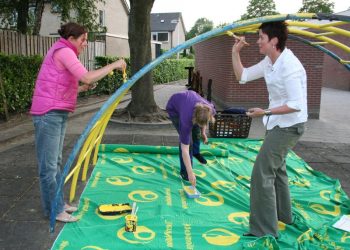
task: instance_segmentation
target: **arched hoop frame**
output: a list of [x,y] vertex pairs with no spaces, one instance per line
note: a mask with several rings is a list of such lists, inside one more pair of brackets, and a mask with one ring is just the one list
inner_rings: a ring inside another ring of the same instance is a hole
[[[343,60],[337,55],[327,49],[322,45],[331,44],[350,54],[350,47],[330,37],[336,35],[350,37],[350,31],[338,27],[350,22],[350,16],[317,14],[309,13],[298,13],[296,14],[286,14],[261,17],[243,21],[238,21],[224,27],[215,29],[200,35],[189,40],[168,51],[146,65],[121,86],[103,105],[97,113],[90,120],[80,136],[72,150],[62,171],[62,179],[57,190],[54,205],[51,210],[50,223],[50,232],[54,232],[55,224],[55,216],[58,202],[58,198],[63,190],[64,184],[71,180],[70,201],[74,201],[78,176],[82,168],[82,181],[86,181],[87,172],[92,156],[92,164],[96,165],[99,146],[110,118],[120,101],[128,91],[141,77],[154,68],[166,59],[179,52],[196,44],[216,36],[234,33],[244,34],[245,33],[256,33],[261,23],[276,21],[285,21],[288,23],[289,35],[292,38],[319,49],[333,58],[350,70],[350,61]],[[72,165],[75,159],[77,159],[75,166],[72,169]],[[321,20],[326,21],[325,23],[317,22]],[[311,37],[312,41],[306,39]],[[314,32],[319,31],[319,33]]]

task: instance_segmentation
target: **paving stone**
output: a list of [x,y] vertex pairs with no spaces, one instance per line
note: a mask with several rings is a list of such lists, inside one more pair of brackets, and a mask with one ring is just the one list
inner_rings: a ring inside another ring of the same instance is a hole
[[137,134],[139,135],[135,135],[134,139],[133,144],[137,145],[141,144],[148,145],[162,145],[162,137],[160,136],[145,135],[141,135]]
[[10,179],[1,179],[0,182],[1,189],[0,190],[0,196],[8,197],[12,197],[16,199],[19,198],[26,194],[24,193],[29,190],[35,181],[31,178],[12,178]]
[[12,197],[8,197],[0,196],[0,218],[2,218],[5,212],[7,212],[10,208],[14,202],[14,198]]

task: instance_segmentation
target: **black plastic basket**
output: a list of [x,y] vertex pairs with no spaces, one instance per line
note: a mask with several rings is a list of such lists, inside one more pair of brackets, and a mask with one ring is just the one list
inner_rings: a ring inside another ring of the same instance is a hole
[[209,132],[211,137],[232,138],[247,138],[249,134],[252,118],[244,114],[235,114],[225,113],[218,111],[215,117],[215,123],[209,123]]

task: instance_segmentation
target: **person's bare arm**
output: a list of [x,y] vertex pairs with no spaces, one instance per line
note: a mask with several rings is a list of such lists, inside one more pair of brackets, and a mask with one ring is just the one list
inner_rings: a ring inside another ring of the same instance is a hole
[[300,110],[293,109],[287,106],[288,105],[282,105],[284,106],[277,107],[270,109],[254,108],[250,108],[247,113],[248,116],[253,117],[260,117],[266,115],[278,115],[287,114],[295,112],[297,112]]
[[99,69],[90,71],[83,75],[83,77],[79,80],[82,82],[90,85],[95,82],[96,82],[104,77],[108,74],[113,70],[115,69],[122,70],[126,68],[126,64],[124,60],[122,59],[107,65]]
[[240,56],[240,52],[243,47],[244,47],[245,39],[243,36],[240,40],[236,39],[236,41],[233,47],[232,48],[232,63],[234,72],[237,80],[240,81],[241,79],[242,74],[243,70],[243,66],[241,62]]
[[205,144],[209,143],[208,142],[208,139],[206,133],[207,126],[203,126],[202,128],[201,126],[201,133],[204,145]]
[[186,168],[187,173],[189,180],[192,185],[192,186],[196,186],[196,177],[193,172],[192,167],[189,150],[189,145],[186,145],[181,143],[181,148],[183,161]]

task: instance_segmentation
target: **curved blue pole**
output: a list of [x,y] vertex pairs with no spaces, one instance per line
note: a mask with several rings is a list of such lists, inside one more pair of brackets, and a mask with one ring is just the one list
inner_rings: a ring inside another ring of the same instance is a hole
[[[135,83],[139,79],[148,72],[150,71],[166,59],[179,52],[196,44],[221,34],[227,31],[237,28],[244,27],[249,25],[276,21],[293,20],[310,19],[302,15],[290,14],[285,15],[280,15],[256,18],[244,21],[239,21],[229,25],[209,31],[193,38],[181,44],[166,52],[159,57],[147,64],[136,73],[112,95],[103,105],[100,109],[91,119],[78,139],[69,156],[62,172],[62,178],[58,186],[54,203],[51,209],[50,224],[50,232],[54,232],[57,203],[63,188],[65,179],[68,174],[72,164],[75,158],[94,125],[101,117],[104,113],[117,99],[120,95],[132,87]],[[313,18],[317,18],[316,14]]]

